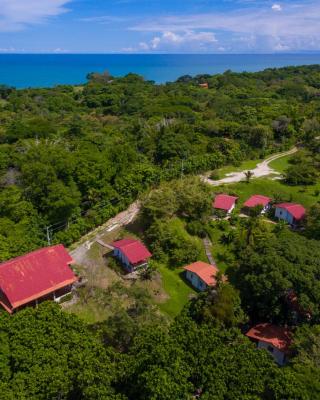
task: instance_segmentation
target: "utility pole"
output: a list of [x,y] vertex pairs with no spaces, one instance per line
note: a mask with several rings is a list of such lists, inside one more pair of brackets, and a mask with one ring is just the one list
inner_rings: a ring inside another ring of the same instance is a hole
[[183,178],[184,172],[184,159],[182,159],[181,162],[181,180]]
[[51,243],[50,230],[50,227],[48,226],[46,227],[47,237],[48,244],[50,247]]

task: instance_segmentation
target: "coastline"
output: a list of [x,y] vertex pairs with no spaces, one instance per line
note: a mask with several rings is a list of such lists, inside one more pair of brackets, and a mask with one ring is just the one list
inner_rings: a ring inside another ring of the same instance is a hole
[[123,76],[131,72],[141,75],[147,80],[152,80],[159,84],[172,81],[183,75],[212,74],[218,74],[230,69],[234,72],[257,72],[269,68],[278,68],[282,67],[320,64],[320,53],[274,54],[173,54],[79,54],[21,54],[0,54],[0,83],[15,87],[19,89],[52,87],[58,85],[80,85],[86,82],[86,75],[91,72],[101,72],[107,70],[116,77]]

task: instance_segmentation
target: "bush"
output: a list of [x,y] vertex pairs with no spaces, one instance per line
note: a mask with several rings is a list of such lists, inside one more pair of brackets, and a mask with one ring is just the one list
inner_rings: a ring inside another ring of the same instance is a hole
[[219,230],[223,231],[227,231],[229,227],[229,225],[228,221],[224,220],[222,220],[218,222],[217,225],[219,229]]
[[192,221],[187,224],[186,228],[189,234],[202,238],[206,237],[206,232],[204,224],[199,221]]
[[198,260],[201,254],[202,248],[199,239],[190,236],[186,230],[182,221],[177,218],[169,220],[157,220],[149,229],[147,234],[151,242],[151,248],[155,258],[162,261],[162,262],[169,263],[174,266],[181,266]]
[[318,176],[318,172],[317,171],[312,165],[308,165],[307,163],[303,163],[299,164],[296,164],[289,167],[286,171],[286,182],[291,185],[310,185],[314,184]]
[[232,214],[229,219],[229,221],[230,225],[235,226],[239,223],[240,217],[238,215]]
[[218,218],[225,218],[226,216],[226,215],[225,211],[219,209],[215,209],[214,211],[214,215]]
[[215,170],[213,171],[212,171],[209,177],[211,180],[219,180],[220,178],[219,172]]

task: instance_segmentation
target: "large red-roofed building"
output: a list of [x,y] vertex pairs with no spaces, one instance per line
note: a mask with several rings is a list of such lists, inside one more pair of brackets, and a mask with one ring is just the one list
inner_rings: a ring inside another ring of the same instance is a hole
[[213,207],[214,209],[223,211],[228,214],[232,212],[235,207],[238,197],[225,194],[217,194],[215,198],[213,203]]
[[276,208],[275,215],[277,218],[285,221],[291,225],[295,226],[301,223],[301,221],[305,218],[306,212],[306,210],[302,205],[293,203],[280,203],[282,204],[278,204],[274,207]]
[[131,238],[126,238],[121,240],[114,242],[110,245],[114,248],[114,256],[118,258],[129,272],[132,272],[136,269],[147,265],[149,259],[152,255],[142,242],[138,240]]
[[202,291],[206,290],[209,286],[215,286],[217,282],[216,281],[216,276],[218,272],[218,268],[214,265],[211,265],[201,261],[199,261],[185,267],[183,268],[186,272],[186,277],[191,283],[195,287],[199,290]]
[[251,328],[245,335],[252,340],[257,344],[258,348],[266,349],[271,353],[275,360],[279,365],[285,364],[287,357],[290,351],[290,346],[292,342],[292,336],[291,332],[288,328],[282,327],[268,323],[261,323]]
[[74,283],[78,280],[70,267],[73,262],[73,260],[66,250],[63,245],[57,245],[40,249],[0,264],[0,305],[10,313],[12,313],[26,306],[33,306],[44,300],[58,300],[62,297],[70,292]]

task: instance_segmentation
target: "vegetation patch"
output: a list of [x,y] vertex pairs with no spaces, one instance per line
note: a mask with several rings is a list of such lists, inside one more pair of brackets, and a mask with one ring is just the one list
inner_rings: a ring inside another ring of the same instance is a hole
[[242,182],[228,185],[225,187],[221,186],[218,190],[222,191],[225,190],[234,193],[240,197],[237,207],[238,211],[242,207],[244,202],[251,196],[255,194],[259,194],[271,197],[275,202],[296,202],[309,207],[316,203],[320,198],[317,192],[320,188],[320,181],[315,182],[315,184],[310,186],[290,186],[279,180],[263,179],[253,179],[249,184]]

